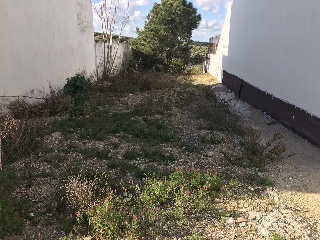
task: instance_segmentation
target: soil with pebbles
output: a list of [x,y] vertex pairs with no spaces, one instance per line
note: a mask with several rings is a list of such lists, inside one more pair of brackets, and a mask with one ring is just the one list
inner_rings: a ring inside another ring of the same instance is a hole
[[[273,120],[266,114],[252,107],[238,99],[235,95],[224,86],[218,84],[214,86],[216,95],[219,99],[227,104],[233,112],[240,116],[246,125],[255,129],[261,133],[262,140],[271,139],[274,133],[280,133],[283,137],[282,141],[286,144],[287,151],[295,154],[279,163],[274,163],[268,166],[267,176],[275,181],[275,188],[270,191],[270,195],[275,197],[281,202],[280,207],[288,206],[286,213],[290,214],[289,218],[286,214],[279,215],[280,219],[285,219],[288,224],[281,223],[278,218],[269,218],[269,223],[265,226],[263,225],[264,221],[260,221],[259,229],[267,234],[273,227],[276,233],[281,233],[288,239],[319,239],[320,223],[320,149]],[[314,231],[304,226],[308,221],[313,227]],[[271,224],[270,219],[276,220]],[[298,222],[293,219],[299,218]]]
[[[262,140],[270,139],[275,132],[280,132],[289,152],[293,151],[295,155],[279,163],[274,163],[267,167],[268,171],[260,175],[271,177],[275,181],[276,187],[265,190],[249,186],[240,193],[229,197],[217,198],[214,203],[216,207],[221,213],[222,218],[217,218],[215,213],[208,213],[190,220],[189,225],[194,238],[188,237],[183,233],[183,229],[171,228],[169,224],[162,226],[165,234],[158,237],[158,239],[280,239],[303,239],[318,240],[320,227],[320,173],[320,150],[278,124],[269,124],[272,120],[268,116],[237,99],[234,94],[223,86],[217,83],[209,75],[196,78],[197,83],[211,85],[212,90],[220,101],[225,102],[233,112],[240,116],[244,124],[261,132]],[[181,140],[196,147],[197,151],[186,152],[184,148],[167,143],[161,145],[162,150],[175,156],[178,161],[171,168],[184,166],[189,167],[198,167],[221,171],[228,167],[228,163],[221,152],[229,149],[231,144],[224,141],[219,145],[201,144],[201,139],[213,136],[216,139],[223,140],[229,138],[225,134],[213,131],[201,130],[197,127],[202,121],[194,119],[188,110],[175,109],[167,120],[168,124],[172,125]],[[61,133],[56,132],[45,138],[45,146],[56,149],[52,154],[44,155],[39,154],[39,160],[30,159],[31,164],[26,167],[38,172],[48,173],[56,171],[41,158],[49,158],[62,169],[66,168],[68,164],[76,159],[81,161],[82,157],[78,152],[64,154],[63,160],[58,159],[62,149],[82,148],[109,149],[113,158],[123,159],[124,152],[128,149],[138,149],[140,146],[125,142],[115,135],[103,142],[95,141],[83,141],[65,139]],[[48,205],[49,198],[57,189],[61,181],[58,170],[53,177],[43,177],[31,183],[32,187],[22,187],[15,192],[17,196],[29,196],[34,204],[30,218],[38,218],[38,226],[28,222],[26,231],[31,239],[60,239],[69,234],[62,231],[58,226],[58,222],[48,213],[43,212],[43,208]],[[128,111],[141,102],[144,98],[144,94],[129,94],[118,101],[115,111]],[[96,159],[86,159],[81,167],[92,168],[105,168],[104,163]],[[18,162],[16,168],[22,171],[26,166],[26,163]],[[236,142],[231,146],[234,154],[238,154],[236,139],[232,139]],[[240,173],[247,170],[233,166],[233,172]],[[24,236],[16,236],[4,239],[17,239]],[[117,149],[111,148],[113,144],[119,145]],[[51,218],[51,225],[44,220]],[[56,207],[55,202],[51,202],[52,208]]]

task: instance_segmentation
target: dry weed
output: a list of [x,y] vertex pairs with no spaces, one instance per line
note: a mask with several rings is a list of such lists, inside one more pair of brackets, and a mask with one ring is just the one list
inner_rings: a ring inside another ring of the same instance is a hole
[[94,194],[96,186],[95,181],[93,180],[89,180],[84,178],[80,175],[76,175],[78,176],[73,176],[69,177],[65,185],[67,201],[72,209],[76,209],[80,211],[82,211],[87,210],[87,209],[90,205],[90,204],[94,199]]

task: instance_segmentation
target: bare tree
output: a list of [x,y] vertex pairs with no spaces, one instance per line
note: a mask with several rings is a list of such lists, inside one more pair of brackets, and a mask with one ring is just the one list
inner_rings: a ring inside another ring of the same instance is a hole
[[[120,39],[122,36],[123,31],[129,19],[129,0],[128,0],[127,5],[122,14],[123,17],[120,30],[117,41],[117,44],[114,53],[113,50],[113,36],[116,24],[116,20],[120,13],[119,7],[120,3],[120,0],[101,0],[97,6],[93,5],[94,9],[101,20],[102,33],[103,43],[103,54],[102,52],[103,59],[100,59],[99,65],[101,65],[103,69],[101,79],[104,79],[112,74],[114,70],[115,66],[115,61],[117,56],[120,43]],[[97,72],[97,79],[100,79],[98,71]]]

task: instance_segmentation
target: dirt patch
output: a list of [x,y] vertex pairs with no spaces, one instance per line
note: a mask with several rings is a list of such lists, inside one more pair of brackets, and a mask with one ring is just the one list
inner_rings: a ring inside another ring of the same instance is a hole
[[207,73],[207,74],[196,75],[192,76],[193,81],[194,79],[194,84],[198,85],[200,84],[207,85],[211,85],[218,84],[218,82],[214,77]]

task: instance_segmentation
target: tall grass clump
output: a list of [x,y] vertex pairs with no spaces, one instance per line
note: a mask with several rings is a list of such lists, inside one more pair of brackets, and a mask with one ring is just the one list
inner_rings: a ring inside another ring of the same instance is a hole
[[37,120],[23,119],[19,120],[14,118],[10,115],[9,115],[4,118],[2,126],[2,132],[6,132],[2,138],[2,143],[3,163],[6,164],[11,163],[20,159],[20,158],[28,156],[32,154],[39,148],[42,146],[42,141],[44,136],[43,129],[43,123],[40,119],[36,121]]

